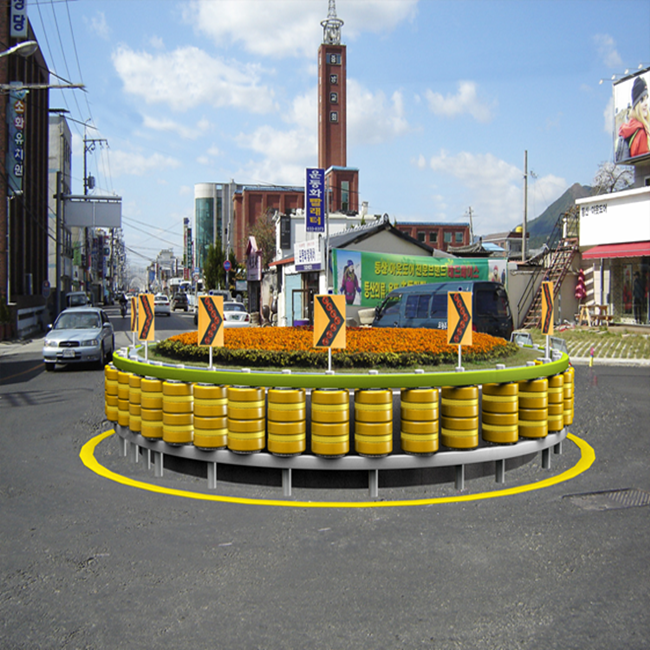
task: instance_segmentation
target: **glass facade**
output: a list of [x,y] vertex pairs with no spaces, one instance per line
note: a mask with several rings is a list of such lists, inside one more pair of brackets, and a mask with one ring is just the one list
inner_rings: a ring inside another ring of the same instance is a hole
[[214,216],[215,198],[197,198],[195,201],[195,223],[196,227],[195,236],[196,247],[195,252],[195,264],[198,268],[202,269],[204,265],[204,261],[207,254],[208,247],[215,242],[215,233],[214,229],[215,221]]

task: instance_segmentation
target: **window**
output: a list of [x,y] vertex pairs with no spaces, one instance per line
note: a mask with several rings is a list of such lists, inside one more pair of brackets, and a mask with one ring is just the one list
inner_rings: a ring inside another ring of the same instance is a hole
[[444,232],[444,242],[447,243],[451,243],[452,241],[452,233],[450,232]]
[[330,114],[330,121],[334,123],[337,123],[338,121],[338,112],[336,111],[331,111]]
[[341,181],[341,211],[346,212],[349,210],[349,181]]
[[422,231],[418,231],[417,234],[417,240],[422,243],[426,242],[425,241],[426,233]]
[[334,92],[331,92],[330,95],[330,103],[334,104],[338,103],[338,93]]
[[330,84],[333,85],[338,85],[338,75],[336,74],[330,74]]
[[393,297],[387,298],[382,307],[381,312],[381,316],[388,315],[399,315],[402,296],[402,294],[399,294]]
[[455,232],[455,242],[457,243],[461,243],[462,245],[463,239],[463,232]]
[[328,63],[332,65],[340,65],[341,61],[341,55],[336,53],[332,53],[328,54],[327,59]]
[[432,243],[437,243],[438,241],[438,233],[436,232],[429,232],[429,242]]
[[416,318],[419,319],[424,319],[428,318],[430,295],[409,295],[407,299],[405,307],[405,318],[410,319]]

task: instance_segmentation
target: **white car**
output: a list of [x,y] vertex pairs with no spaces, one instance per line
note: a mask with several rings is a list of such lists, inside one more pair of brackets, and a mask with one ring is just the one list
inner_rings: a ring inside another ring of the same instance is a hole
[[56,364],[69,364],[94,362],[101,368],[111,359],[115,348],[114,331],[111,323],[103,310],[91,307],[78,307],[64,310],[59,315],[44,339],[43,352],[43,358],[46,370],[51,371],[55,369]]
[[248,327],[251,325],[250,314],[248,313],[244,304],[239,302],[229,301],[225,301],[223,305],[224,327],[228,328],[233,327]]
[[169,298],[164,294],[156,294],[154,297],[154,315],[162,315],[171,316],[171,307]]
[[[250,327],[251,323],[250,314],[248,313],[244,304],[236,301],[224,301],[223,306],[224,327],[228,328],[237,327]],[[194,322],[196,326],[198,323],[198,311],[195,311],[194,316]]]

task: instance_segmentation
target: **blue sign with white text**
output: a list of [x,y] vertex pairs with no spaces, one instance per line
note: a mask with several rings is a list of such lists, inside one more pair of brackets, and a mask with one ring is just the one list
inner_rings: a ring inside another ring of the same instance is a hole
[[307,168],[306,173],[305,198],[305,228],[306,232],[325,232],[325,214],[326,210],[325,199],[325,186],[324,169],[316,168]]

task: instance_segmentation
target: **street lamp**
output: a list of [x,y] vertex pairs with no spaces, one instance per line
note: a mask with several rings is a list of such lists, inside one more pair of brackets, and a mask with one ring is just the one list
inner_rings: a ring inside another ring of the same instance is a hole
[[30,56],[35,53],[38,48],[38,43],[32,39],[27,41],[23,41],[11,47],[5,51],[0,53],[0,58],[14,54],[18,54],[21,56],[26,57]]

